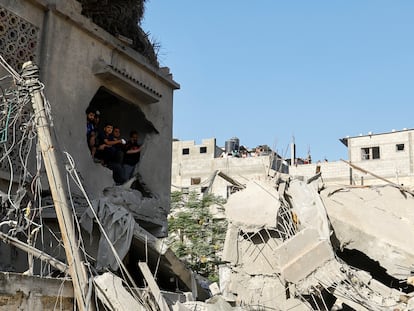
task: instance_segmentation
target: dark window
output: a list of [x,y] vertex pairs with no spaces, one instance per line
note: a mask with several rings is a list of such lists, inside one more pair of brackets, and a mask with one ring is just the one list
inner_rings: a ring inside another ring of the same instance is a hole
[[183,148],[182,151],[183,156],[184,155],[188,155],[190,152],[189,148]]
[[198,177],[196,178],[191,178],[191,185],[196,185],[200,184],[201,180],[202,179]]
[[189,194],[189,188],[187,187],[183,187],[181,192],[184,194]]
[[361,159],[364,160],[368,160],[370,159],[370,155],[369,148],[361,148]]
[[364,160],[376,159],[380,159],[380,147],[371,147],[369,148],[361,148],[361,159]]
[[404,151],[404,144],[397,144],[396,147],[396,151]]
[[200,153],[207,153],[207,147],[200,147]]
[[372,159],[380,159],[380,148],[378,147],[373,147],[372,150]]
[[209,187],[201,187],[201,193],[205,194],[209,193],[208,192]]

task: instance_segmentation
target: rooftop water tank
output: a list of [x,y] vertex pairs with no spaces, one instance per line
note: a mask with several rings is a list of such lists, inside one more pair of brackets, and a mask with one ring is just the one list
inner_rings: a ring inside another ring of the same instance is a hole
[[225,142],[225,151],[228,155],[228,153],[232,153],[232,151],[239,151],[239,139],[237,137],[233,137]]

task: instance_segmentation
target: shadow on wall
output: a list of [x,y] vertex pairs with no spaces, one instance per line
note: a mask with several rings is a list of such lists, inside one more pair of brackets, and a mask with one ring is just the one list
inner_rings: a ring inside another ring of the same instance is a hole
[[140,108],[136,105],[127,101],[116,95],[104,87],[101,86],[91,101],[88,108],[91,108],[100,112],[100,120],[97,129],[102,130],[105,123],[109,122],[119,127],[123,136],[128,136],[131,130],[135,130],[139,133],[141,138],[144,139],[147,134],[159,133],[152,123],[152,122],[148,120]]
[[147,134],[160,133],[147,118],[138,105],[128,102],[101,86],[86,109],[86,138],[93,160],[110,169],[113,173],[113,179],[117,185],[123,184],[134,176],[136,172],[136,167],[140,158],[141,149],[143,145]]

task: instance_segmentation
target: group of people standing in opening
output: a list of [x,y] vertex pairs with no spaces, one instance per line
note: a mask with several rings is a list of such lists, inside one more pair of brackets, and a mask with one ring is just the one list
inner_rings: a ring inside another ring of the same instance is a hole
[[137,130],[132,130],[128,140],[122,139],[120,128],[107,121],[101,131],[99,128],[99,124],[100,112],[89,108],[86,110],[87,122],[87,143],[93,159],[112,170],[114,182],[118,185],[122,184],[133,177],[135,167],[138,163],[140,159],[140,153],[142,145],[139,141],[139,136]]

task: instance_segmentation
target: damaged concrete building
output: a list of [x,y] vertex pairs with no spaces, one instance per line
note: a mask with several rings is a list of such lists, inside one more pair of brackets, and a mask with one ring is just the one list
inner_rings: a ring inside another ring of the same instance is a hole
[[[28,60],[36,61],[40,69],[40,79],[46,85],[45,94],[49,102],[53,104],[54,129],[59,139],[59,144],[69,153],[75,156],[78,170],[82,176],[85,188],[92,197],[100,196],[104,188],[115,184],[109,169],[92,161],[85,137],[86,118],[85,111],[89,106],[99,110],[101,127],[107,122],[119,125],[123,137],[128,138],[130,130],[137,130],[144,145],[138,170],[144,183],[159,200],[156,204],[163,211],[164,221],[153,225],[153,231],[162,236],[166,234],[165,218],[169,208],[170,192],[170,182],[173,92],[180,87],[173,79],[168,67],[160,68],[133,48],[133,44],[126,41],[124,36],[111,34],[93,22],[86,14],[95,16],[77,1],[40,1],[0,1],[1,25],[1,49],[3,58],[19,72],[23,63]],[[2,161],[3,176],[9,178],[7,163]],[[104,19],[104,5],[100,5],[98,10]],[[110,12],[115,15],[117,4]]]
[[[173,93],[180,88],[167,67],[160,68],[156,60],[155,52],[145,33],[138,26],[138,17],[142,17],[144,1],[106,1],[97,5],[96,1],[54,0],[24,0],[14,1],[0,0],[1,94],[1,135],[0,192],[2,200],[1,245],[1,310],[73,310],[75,302],[80,310],[89,310],[92,288],[103,290],[108,281],[99,282],[95,276],[106,271],[120,271],[129,276],[128,286],[144,288],[155,270],[158,284],[163,290],[196,291],[197,287],[191,272],[174,255],[162,241],[167,234],[167,217],[170,207],[170,189]],[[137,131],[143,144],[139,165],[135,169],[135,176],[122,186],[116,186],[110,168],[93,161],[86,139],[86,113],[87,108],[100,111],[100,124],[111,123],[118,126],[126,139],[132,129]],[[156,308],[157,302],[148,308],[149,300],[141,301],[148,311]],[[181,298],[182,294],[168,296],[173,301]],[[203,297],[203,289],[199,290],[193,297]],[[130,290],[135,296],[144,297],[135,290]]]
[[[413,253],[410,246],[413,236],[412,192],[396,184],[371,187],[326,187],[324,168],[321,175],[305,174],[286,175],[284,160],[274,153],[250,158],[219,158],[215,140],[203,141],[201,146],[190,143],[176,142],[182,157],[177,165],[172,152],[172,114],[173,94],[179,87],[167,68],[159,68],[146,37],[137,27],[137,17],[143,13],[143,1],[132,7],[133,0],[104,1],[98,7],[95,0],[0,0],[1,94],[1,125],[2,159],[0,166],[2,208],[1,237],[0,310],[74,310],[92,310],[94,302],[103,309],[118,310],[323,310],[335,309],[374,310],[413,310]],[[172,175],[180,188],[186,188],[185,184],[198,187],[201,192],[212,190],[230,199],[225,208],[229,224],[220,272],[220,285],[211,284],[209,292],[198,283],[196,278],[165,244]],[[85,110],[99,110],[102,124],[109,122],[119,125],[122,134],[136,129],[144,143],[140,163],[133,178],[121,186],[115,186],[111,170],[92,160],[85,137]],[[195,175],[183,165],[184,149],[199,152],[193,169],[201,169],[203,174]],[[374,156],[378,152],[364,142],[365,154]],[[413,151],[399,142],[398,151]]]

